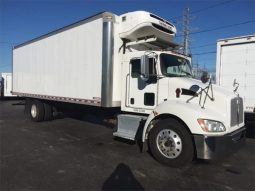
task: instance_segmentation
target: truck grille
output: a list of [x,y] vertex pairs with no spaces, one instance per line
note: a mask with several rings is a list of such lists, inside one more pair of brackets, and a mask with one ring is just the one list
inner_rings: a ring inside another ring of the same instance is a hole
[[243,99],[239,97],[232,99],[231,102],[231,118],[230,125],[233,126],[234,126],[243,122],[244,118],[243,120]]

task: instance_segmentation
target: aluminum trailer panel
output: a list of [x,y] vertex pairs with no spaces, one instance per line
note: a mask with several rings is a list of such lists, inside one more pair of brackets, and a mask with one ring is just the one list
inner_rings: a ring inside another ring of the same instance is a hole
[[240,96],[244,98],[244,103],[245,111],[253,111],[255,106],[255,97],[254,99],[255,86],[255,36],[246,36],[244,37],[240,37],[236,38],[219,40],[217,43],[217,71],[216,69],[217,84],[225,88],[233,90],[234,89],[233,84],[234,78],[239,83],[239,87],[237,91],[240,95]]
[[12,73],[2,73],[1,86],[1,96],[4,97],[13,97],[17,95],[13,95],[12,92]]
[[101,106],[111,107],[113,102],[112,98],[113,84],[112,69],[113,71],[112,45],[113,25],[111,20],[105,20],[105,16],[114,16],[109,13],[104,13],[98,15],[66,27],[15,47],[13,51],[13,92],[18,95],[22,95],[26,97],[34,97],[53,100],[78,103]]

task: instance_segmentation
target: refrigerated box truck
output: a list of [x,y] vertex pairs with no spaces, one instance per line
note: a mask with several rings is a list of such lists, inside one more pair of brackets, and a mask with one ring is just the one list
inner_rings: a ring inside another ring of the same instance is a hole
[[27,98],[26,107],[29,111],[31,119],[35,121],[42,121],[52,119],[52,106],[67,103],[91,105],[98,109],[119,107],[121,112],[117,114],[117,125],[112,135],[135,141],[142,141],[142,151],[149,149],[157,160],[171,166],[181,166],[191,161],[194,157],[209,159],[227,155],[237,150],[243,145],[245,138],[245,131],[243,119],[243,107],[242,98],[237,96],[232,92],[215,85],[204,75],[202,82],[192,78],[190,58],[177,52],[179,45],[173,42],[176,32],[175,26],[166,20],[154,14],[143,11],[135,11],[118,16],[112,13],[106,12],[85,19],[19,45],[13,49],[13,93]]
[[217,53],[216,76],[216,82],[217,84],[238,94],[243,98],[246,123],[249,127],[249,132],[250,130],[253,135],[255,131],[255,98],[254,94],[255,90],[255,35],[250,35],[246,36],[223,39],[217,41]]
[[14,97],[17,95],[13,95],[12,92],[12,73],[2,73],[1,77],[0,86],[0,96],[1,98],[10,97]]

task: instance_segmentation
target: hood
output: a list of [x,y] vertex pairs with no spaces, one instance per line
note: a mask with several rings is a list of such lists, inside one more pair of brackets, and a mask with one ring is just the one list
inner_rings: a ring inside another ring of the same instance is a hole
[[[232,98],[237,97],[234,93],[219,86],[212,84],[212,86],[208,88],[209,83],[205,83],[205,84],[198,80],[190,78],[179,77],[175,77],[173,78],[169,78],[168,81],[168,88],[169,90],[168,95],[168,99],[171,100],[178,100],[186,102],[188,104],[190,103],[199,105],[202,109],[206,110],[210,110],[221,114],[224,118],[228,118],[227,114],[229,113],[229,106],[228,106]],[[208,96],[205,95],[208,90]],[[204,91],[201,90],[204,89]]]
[[[202,88],[206,88],[209,84],[210,83],[203,83],[199,80],[198,80],[191,78],[177,77],[173,77],[175,78],[170,78],[168,79],[169,87],[170,93],[169,91],[169,96],[172,97],[172,96],[176,97],[176,89],[178,89],[178,87],[181,91],[180,94],[180,98],[189,98],[191,93],[193,92],[191,91],[198,93]],[[227,97],[231,97],[235,96],[234,93],[229,90],[226,89],[214,84],[212,84],[213,95],[214,93],[216,97],[221,95],[222,96],[226,98]],[[189,97],[185,97],[188,95]],[[209,93],[211,92],[210,90]]]
[[[159,84],[159,100],[169,101],[169,102],[178,104],[183,105],[187,104],[188,108],[194,108],[189,111],[191,117],[213,120],[222,122],[226,128],[227,132],[231,132],[239,128],[244,125],[243,114],[243,103],[242,98],[238,97],[232,90],[228,90],[217,85],[213,84],[209,86],[209,83],[205,83],[205,84],[198,80],[190,78],[184,77],[174,77],[170,78],[164,78],[160,79]],[[183,110],[186,107],[179,107]],[[178,110],[178,107],[175,107],[175,110]]]

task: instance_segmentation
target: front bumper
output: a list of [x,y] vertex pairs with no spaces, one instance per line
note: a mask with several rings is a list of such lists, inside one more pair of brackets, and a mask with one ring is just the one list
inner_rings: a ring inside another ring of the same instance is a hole
[[194,135],[194,139],[197,153],[197,158],[206,159],[211,159],[222,158],[235,152],[244,145],[245,141],[246,128],[244,127],[243,127],[231,133],[221,136],[210,136],[198,135]]

